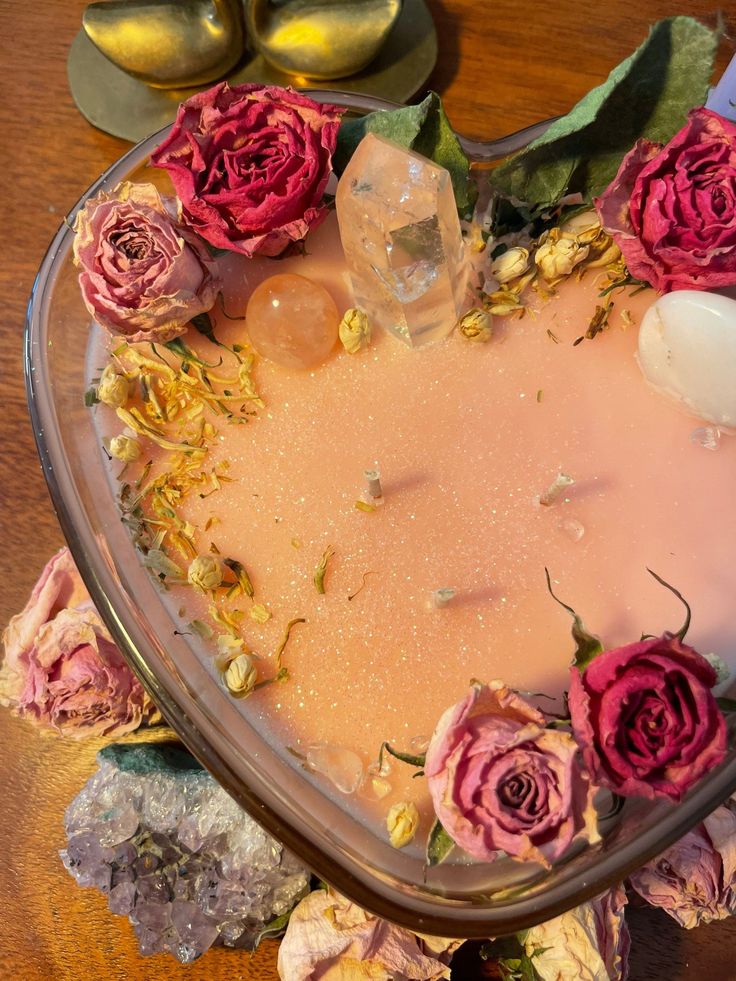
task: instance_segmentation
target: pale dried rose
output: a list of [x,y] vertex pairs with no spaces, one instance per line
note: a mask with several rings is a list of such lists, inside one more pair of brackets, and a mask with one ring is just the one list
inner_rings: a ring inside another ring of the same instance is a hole
[[196,236],[176,222],[156,188],[150,184],[132,184],[125,181],[112,192],[101,192],[85,204],[75,220],[74,259],[80,270],[79,281],[83,299],[88,310],[98,323],[131,341],[166,341],[182,333],[193,318],[212,309],[221,286],[213,262],[205,246]]
[[599,897],[547,922],[530,929],[525,938],[525,949],[541,981],[625,981],[628,970],[627,964],[630,945],[630,939],[624,916],[627,895],[620,886]]
[[77,737],[88,735],[122,734],[136,728],[157,712],[116,646],[94,607],[68,550],[64,549],[50,560],[23,611],[11,619],[4,634],[5,659],[0,672],[0,702],[41,727]]
[[533,860],[546,865],[560,857],[577,837],[597,841],[597,823],[593,800],[593,788],[579,761],[577,745],[570,734],[545,728],[544,716],[516,693],[497,680],[489,685],[473,684],[465,697],[441,716],[426,753],[425,772],[437,816],[453,841],[476,858],[492,862],[501,850],[520,860]]
[[332,890],[315,890],[301,902],[292,913],[278,953],[278,970],[281,981],[437,981],[450,978],[449,958],[461,941],[417,935],[369,914]]
[[688,929],[730,916],[736,911],[736,806],[733,799],[719,807],[699,825],[689,832],[657,858],[647,863],[629,878],[631,887],[650,904],[662,908],[682,926]]

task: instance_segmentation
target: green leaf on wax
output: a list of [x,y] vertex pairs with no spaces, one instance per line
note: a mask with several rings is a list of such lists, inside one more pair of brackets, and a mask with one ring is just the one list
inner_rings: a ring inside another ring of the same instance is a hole
[[573,661],[573,666],[583,671],[595,657],[603,651],[603,645],[599,638],[587,631],[581,619],[573,608],[563,602],[557,597],[552,589],[550,574],[546,567],[545,572],[548,590],[553,599],[573,617],[572,635],[576,645],[575,655]]
[[720,696],[722,697],[716,697],[716,702],[720,710],[725,713],[736,713],[736,700],[731,698]]
[[457,207],[461,215],[470,215],[477,195],[474,184],[469,180],[469,163],[448,120],[439,97],[432,91],[420,104],[389,111],[378,111],[356,119],[346,119],[341,123],[333,163],[337,174],[342,173],[359,143],[367,133],[374,133],[428,158],[449,171]]
[[612,71],[606,81],[586,94],[569,113],[554,122],[543,135],[495,169],[490,176],[491,183],[498,191],[533,208],[551,207],[567,194],[580,192],[587,203],[604,190],[613,179],[624,156],[640,137],[664,144],[684,125],[688,111],[704,103],[711,78],[719,34],[690,17],[678,16],[662,20],[653,26],[648,37],[636,51]]
[[428,866],[436,866],[445,860],[454,847],[454,842],[442,825],[439,820],[435,820],[430,832],[427,843],[426,856],[426,861]]

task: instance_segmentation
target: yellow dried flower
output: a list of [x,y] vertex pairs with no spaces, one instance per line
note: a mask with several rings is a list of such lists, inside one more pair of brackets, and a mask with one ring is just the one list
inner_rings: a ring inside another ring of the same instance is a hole
[[414,837],[419,823],[419,814],[415,804],[411,802],[399,802],[391,807],[387,815],[386,824],[391,845],[396,848],[401,848],[410,843]]
[[245,697],[254,691],[258,675],[252,655],[241,653],[231,661],[226,670],[224,676],[225,685],[231,694],[239,698]]
[[111,456],[125,463],[130,463],[135,461],[139,458],[141,451],[141,446],[136,438],[121,434],[111,439],[109,445],[109,452]]
[[114,365],[109,363],[103,371],[97,389],[97,399],[107,405],[116,409],[122,406],[128,401],[129,387],[127,378],[116,371]]
[[529,251],[522,247],[514,247],[509,249],[493,261],[491,268],[492,275],[501,285],[524,274],[527,270],[529,263]]
[[258,603],[254,603],[249,610],[249,615],[251,619],[258,623],[263,624],[269,621],[272,615],[268,609],[263,605]]
[[340,340],[347,353],[354,354],[370,344],[371,334],[371,327],[366,313],[358,308],[349,308],[345,313],[339,325],[338,331]]
[[535,261],[544,279],[549,283],[553,283],[570,274],[578,263],[582,262],[588,255],[589,247],[579,245],[575,239],[550,237],[536,250]]
[[480,308],[472,308],[459,320],[457,326],[460,333],[466,338],[472,341],[479,342],[486,342],[492,337],[492,316],[486,311]]
[[222,562],[216,555],[200,555],[193,559],[188,568],[187,577],[189,583],[197,589],[203,592],[207,592],[216,588],[221,584],[223,576]]

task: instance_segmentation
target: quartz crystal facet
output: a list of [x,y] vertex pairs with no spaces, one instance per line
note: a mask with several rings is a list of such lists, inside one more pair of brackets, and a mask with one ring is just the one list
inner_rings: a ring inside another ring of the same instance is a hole
[[428,159],[370,133],[360,143],[338,185],[336,204],[341,238],[357,306],[366,311],[371,322],[387,330],[412,347],[446,337],[463,311],[468,273],[462,236],[449,173]]

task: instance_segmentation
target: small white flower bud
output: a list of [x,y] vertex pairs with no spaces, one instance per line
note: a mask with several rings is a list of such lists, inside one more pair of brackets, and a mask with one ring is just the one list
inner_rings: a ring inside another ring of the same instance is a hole
[[109,452],[111,456],[125,463],[130,463],[135,461],[139,458],[141,451],[140,444],[136,438],[121,434],[110,439],[109,446]]
[[188,568],[187,577],[189,583],[198,590],[205,592],[215,589],[221,584],[223,576],[222,564],[217,556],[211,555],[201,555],[193,559]]
[[492,337],[492,316],[486,311],[480,308],[473,308],[466,313],[458,322],[457,326],[460,333],[466,338],[472,341],[479,342],[486,342]]
[[371,327],[366,313],[358,308],[350,308],[345,312],[338,328],[339,338],[346,351],[351,354],[355,354],[370,343],[371,335]]
[[419,823],[419,815],[416,805],[411,802],[399,802],[391,807],[387,816],[386,823],[391,845],[396,848],[401,848],[410,843],[414,837]]
[[522,247],[514,247],[509,249],[494,260],[491,267],[492,274],[499,283],[503,284],[524,274],[529,266],[529,251]]
[[571,273],[577,264],[586,258],[589,250],[587,246],[581,247],[574,239],[560,238],[556,241],[549,237],[538,249],[535,256],[535,261],[544,279],[548,282],[554,282]]
[[232,660],[226,670],[224,680],[229,692],[236,697],[244,697],[248,695],[254,690],[257,680],[257,669],[251,655],[242,653]]
[[129,387],[127,378],[117,372],[112,364],[108,364],[103,371],[97,389],[97,397],[99,401],[115,409],[125,405],[128,399]]

